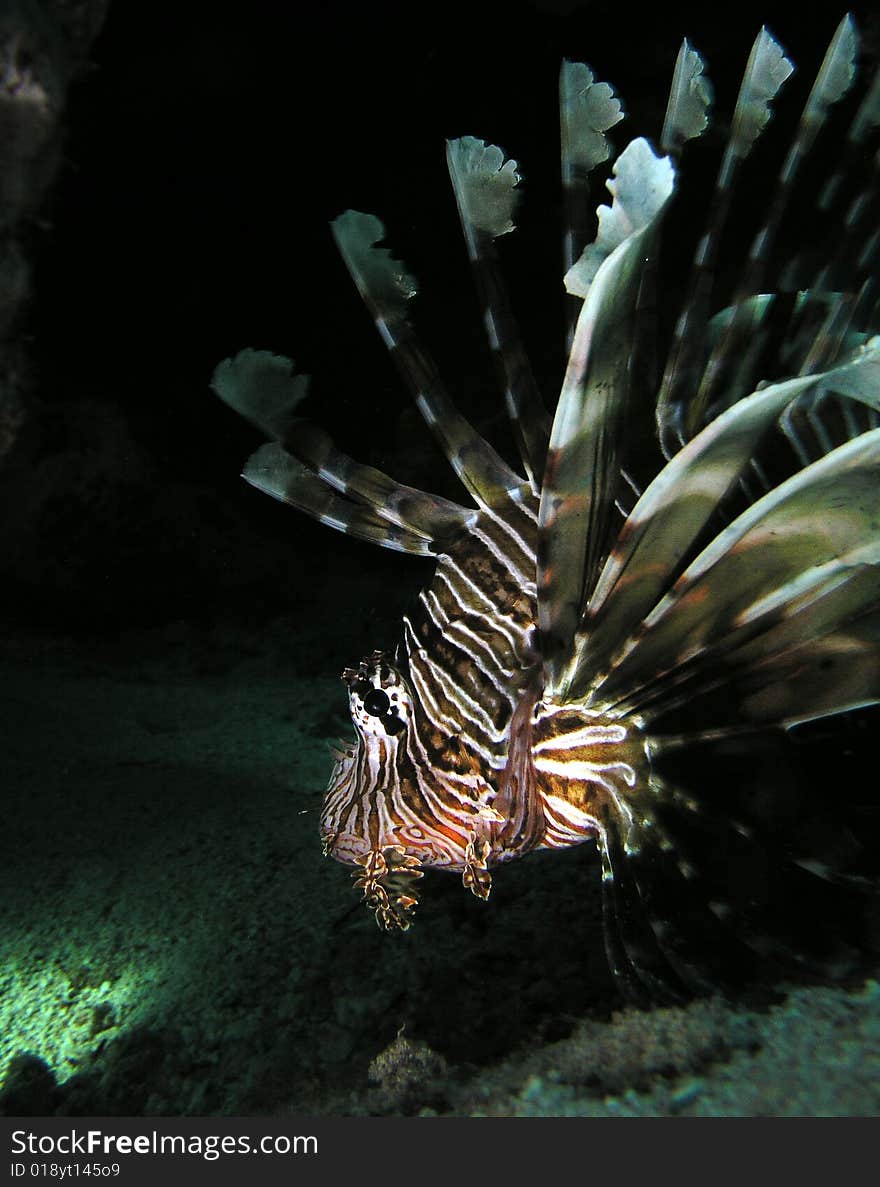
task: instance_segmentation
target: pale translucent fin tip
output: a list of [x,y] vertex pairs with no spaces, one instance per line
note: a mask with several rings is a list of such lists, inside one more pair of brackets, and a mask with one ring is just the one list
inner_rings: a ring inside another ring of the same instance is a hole
[[622,106],[613,89],[608,83],[596,81],[591,69],[584,63],[565,60],[560,70],[560,112],[563,147],[563,173],[566,178],[575,169],[588,172],[611,155],[611,146],[606,133],[625,117]]
[[295,409],[307,394],[309,379],[307,375],[297,374],[292,360],[271,352],[246,348],[233,357],[222,361],[215,369],[211,381],[211,388],[223,401],[269,437],[277,439],[284,437],[295,417]]
[[514,217],[519,198],[518,186],[521,180],[516,160],[506,158],[503,150],[497,146],[473,137],[468,136],[447,141],[447,158],[449,170],[462,221],[466,226],[495,238],[514,230]]
[[349,209],[332,222],[331,227],[336,243],[362,296],[375,311],[378,317],[404,317],[409,300],[416,294],[418,287],[415,280],[402,263],[394,258],[388,248],[379,246],[386,233],[382,223],[375,215]]
[[700,136],[709,125],[709,111],[713,96],[712,86],[704,71],[703,59],[684,39],[676,62],[670,94],[661,137],[661,148],[666,153],[678,153],[686,141]]

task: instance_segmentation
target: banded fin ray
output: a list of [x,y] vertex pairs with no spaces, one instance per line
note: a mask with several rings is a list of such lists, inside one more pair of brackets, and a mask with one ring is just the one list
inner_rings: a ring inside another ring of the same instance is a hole
[[651,254],[654,236],[673,189],[674,173],[668,158],[656,158],[646,140],[636,139],[618,156],[609,188],[613,196],[613,206],[601,208],[598,236],[565,279],[568,289],[585,297],[554,421],[540,503],[537,576],[539,624],[544,652],[544,673],[547,689],[558,695],[572,637],[581,614],[585,589],[591,588],[607,552],[619,470],[625,462],[621,440],[626,416],[633,414],[633,385],[627,361],[645,261]]
[[658,698],[656,722],[662,745],[665,740],[663,731],[682,718],[678,711],[685,705],[690,733],[708,733],[715,737],[779,725],[787,728],[820,718],[866,707],[880,699],[880,665],[866,665],[856,662],[866,648],[875,649],[880,641],[880,613],[874,605],[880,580],[880,560],[876,549],[855,551],[821,568],[829,571],[808,590],[799,590],[795,583],[771,596],[765,609],[752,608],[743,615],[743,625],[707,652],[700,664],[686,662]]
[[335,447],[329,434],[313,424],[302,422],[285,442],[285,448],[337,492],[369,507],[382,519],[432,542],[438,551],[441,542],[466,529],[474,523],[478,514],[476,510],[464,507],[442,497],[399,483],[380,470],[357,462]]
[[[663,677],[675,684],[688,661],[707,660],[713,647],[736,638],[737,623],[748,619],[752,607],[788,586],[802,573],[806,554],[813,570],[859,546],[871,524],[880,521],[880,486],[875,479],[880,458],[880,430],[873,430],[833,450],[761,498],[718,535],[690,565],[613,658],[610,672],[595,686],[604,703],[657,715],[663,711]],[[825,706],[828,698],[812,680],[804,680],[792,685],[783,724],[816,716],[816,705]],[[876,583],[867,582],[860,588],[861,600],[855,606],[844,600],[842,626],[861,612],[869,612],[877,597]],[[866,663],[861,671],[869,689],[874,686],[874,666]],[[809,615],[798,620],[803,630],[811,628]],[[826,634],[834,633],[834,620],[826,623]],[[788,638],[784,649],[791,650],[797,640]],[[785,602],[776,605],[776,614],[785,613]],[[735,665],[727,677],[734,680]]]
[[[402,530],[391,533],[387,546],[400,550],[424,553],[416,538],[431,546],[427,552],[438,552],[441,542],[469,526],[476,511],[397,482],[373,467],[359,464],[335,447],[327,434],[298,415],[298,407],[307,394],[309,376],[297,373],[292,360],[269,352],[247,349],[217,365],[210,385],[219,397],[276,442],[273,450],[259,449],[246,465],[243,476],[253,485],[335,527],[375,543],[382,543],[379,520]],[[351,503],[361,504],[370,510],[352,508]],[[332,490],[343,498],[333,498]]]
[[470,261],[483,307],[484,321],[492,353],[504,382],[505,404],[524,469],[535,494],[539,491],[549,436],[551,420],[537,386],[501,276],[495,239],[513,230],[520,178],[516,161],[505,158],[502,149],[471,136],[447,141],[447,163]]
[[734,304],[734,314],[710,355],[703,372],[698,390],[689,405],[687,432],[690,436],[702,425],[706,411],[718,391],[723,388],[726,373],[750,338],[754,326],[749,315],[753,307],[744,299],[761,288],[769,253],[800,171],[828,117],[831,107],[845,95],[855,78],[856,37],[852,18],[848,15],[841,20],[829,46],[808,97],[793,141],[781,168],[769,212],[752,243]]
[[[794,362],[800,344],[796,341],[798,308],[804,299],[811,299],[811,295],[772,292],[752,295],[743,302],[749,307],[745,314],[752,327],[751,335],[727,370],[724,390],[713,405],[706,419],[707,423],[736,401],[749,395],[767,380],[768,375],[779,371],[778,361],[787,360],[780,370],[787,376],[808,373]],[[709,320],[706,335],[706,346],[709,353],[723,336],[731,322],[738,314],[738,304],[724,308]],[[824,370],[833,365],[834,357],[829,357],[824,367],[814,370]]]
[[249,458],[242,472],[242,477],[252,485],[273,497],[291,505],[329,526],[362,540],[395,550],[423,556],[436,556],[431,540],[423,535],[388,522],[367,505],[351,501],[333,492],[323,480],[286,451],[279,442],[270,442],[257,449]]
[[[607,133],[626,117],[622,106],[612,87],[607,82],[597,81],[591,68],[585,63],[565,59],[560,67],[559,84],[561,171],[563,206],[563,274],[568,273],[578,259],[587,240],[595,215],[590,199],[590,176],[595,168],[610,157],[613,148]],[[568,332],[567,346],[571,346],[577,314],[574,309]]]
[[[796,850],[788,854],[792,822],[754,809],[747,796],[730,796],[728,788],[713,787],[714,796],[664,777],[654,777],[653,812],[625,835],[617,818],[606,819],[602,845],[609,876],[602,881],[609,925],[618,931],[609,948],[624,957],[624,986],[633,1000],[675,1001],[695,993],[727,993],[742,985],[759,968],[790,976],[793,968],[806,975],[831,976],[845,968],[852,955],[838,926],[816,936],[796,921],[835,919],[834,910],[846,909],[852,889],[871,890],[873,881],[840,874],[820,862],[815,870],[799,861]],[[751,752],[766,774],[768,788],[781,773],[773,767],[783,758],[778,739],[767,737],[751,744]],[[714,744],[715,762],[742,761]],[[786,912],[794,901],[800,908],[791,921]],[[826,883],[835,885],[829,905]],[[706,755],[702,769],[713,761]]]
[[[870,84],[854,116],[846,137],[847,149],[851,151],[862,148],[870,133],[880,125],[880,68],[876,68]],[[842,184],[847,172],[848,157],[845,157],[841,165],[826,182],[822,190],[819,203],[823,209],[831,206],[838,189]]]
[[[704,994],[721,992],[734,982],[735,975],[729,935],[726,944],[720,944],[722,928],[696,889],[680,835],[672,842],[653,820],[650,828],[639,824],[626,839],[620,821],[610,813],[605,817],[602,835],[603,885],[606,949],[616,957],[615,971],[629,1000],[638,1003],[682,1003],[695,992]],[[725,819],[728,842],[740,840],[730,848],[736,853],[746,847]]]
[[571,687],[581,687],[587,666],[592,673],[607,671],[612,651],[638,626],[681,569],[695,540],[714,514],[719,500],[727,493],[747,463],[758,440],[794,396],[815,381],[806,378],[772,386],[736,404],[684,447],[646,490],[627,519],[592,594],[580,630]]
[[770,118],[770,105],[793,68],[778,44],[763,27],[752,47],[736,103],[729,139],[718,174],[708,219],[694,256],[690,290],[677,322],[658,397],[656,411],[658,435],[665,455],[670,458],[687,438],[685,419],[691,391],[695,390],[701,370],[700,347],[708,320],[715,263],[722,234],[730,211],[735,179],[741,164],[750,154]]
[[[686,1000],[685,984],[693,984],[697,979],[696,971],[686,980],[658,939],[640,892],[632,853],[628,851],[619,819],[610,811],[602,814],[600,844],[603,876],[602,887],[603,924],[606,952],[610,967],[627,1000],[638,1003],[654,1002],[676,1004]],[[703,983],[704,990],[716,987]]]
[[[736,616],[730,629],[684,655],[676,666],[659,672],[639,689],[636,698],[641,712],[650,717],[661,748],[684,745],[695,736],[721,737],[768,726],[800,724],[811,719],[866,706],[880,697],[880,665],[851,664],[848,659],[876,640],[879,613],[875,604],[880,576],[880,552],[874,543],[853,549],[759,596]],[[689,733],[670,735],[670,722],[683,719],[685,712]]]
[[[876,196],[878,161],[874,158],[873,176],[865,189],[847,193],[847,183],[851,174],[858,176],[858,161],[865,156],[869,138],[880,125],[880,68],[877,68],[847,131],[842,153],[835,167],[823,184],[816,200],[816,214],[838,211],[835,229],[835,245],[828,259],[823,260],[818,270],[809,267],[814,245],[809,245],[786,265],[782,275],[782,287],[791,290],[807,287],[816,290],[834,290],[837,286],[835,278],[844,257],[860,254],[859,250],[870,237],[877,220],[870,220],[870,197]],[[865,271],[869,265],[868,256],[863,256],[859,263]]]
[[455,472],[474,499],[483,507],[501,506],[507,499],[520,499],[525,482],[455,408],[442,383],[434,362],[420,344],[407,316],[407,304],[417,291],[415,280],[387,249],[378,245],[385,236],[385,228],[376,216],[348,210],[331,224],[335,241],[384,342],[412,392],[419,411],[439,442]]
[[826,374],[801,377],[769,386],[741,400],[715,419],[668,463],[646,490],[622,529],[592,593],[579,634],[579,646],[571,682],[573,688],[581,687],[588,671],[595,675],[607,671],[616,646],[633,633],[692,556],[694,545],[720,503],[746,467],[759,441],[799,396],[821,384],[857,400],[878,400],[876,389],[880,382],[880,344],[859,353],[851,362]]

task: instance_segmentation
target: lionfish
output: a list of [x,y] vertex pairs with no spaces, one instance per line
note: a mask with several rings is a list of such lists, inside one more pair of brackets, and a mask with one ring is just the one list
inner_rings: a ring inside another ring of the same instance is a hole
[[[624,116],[615,92],[583,63],[564,61],[560,81],[565,284],[572,308],[568,361],[554,415],[546,411],[502,281],[498,240],[513,230],[521,173],[499,147],[469,136],[447,142],[448,169],[519,460],[514,466],[456,409],[407,312],[417,282],[384,244],[385,229],[376,216],[349,210],[331,224],[335,241],[388,350],[470,500],[458,502],[405,485],[346,455],[297,411],[308,382],[285,357],[249,349],[218,365],[213,390],[271,438],[248,459],[242,476],[255,486],[343,533],[437,562],[392,652],[376,650],[343,672],[356,739],[338,749],[320,820],[325,853],[352,868],[356,887],[384,930],[409,928],[426,868],[452,871],[477,898],[488,899],[495,867],[531,852],[594,842],[601,856],[605,940],[610,965],[626,988],[673,996],[725,982],[722,934],[739,949],[775,953],[772,862],[789,865],[806,881],[860,885],[867,880],[801,850],[806,839],[773,831],[774,808],[737,805],[709,766],[697,790],[664,771],[664,758],[684,748],[776,733],[880,701],[880,338],[870,336],[878,317],[876,179],[852,180],[873,151],[880,118],[880,76],[847,106],[839,165],[824,174],[814,202],[836,234],[824,257],[801,250],[768,282],[771,250],[814,145],[856,78],[857,33],[848,15],[837,29],[808,97],[764,217],[726,307],[713,311],[713,282],[738,176],[768,123],[774,98],[794,67],[764,28],[751,49],[681,309],[661,356],[655,329],[660,238],[686,145],[707,129],[713,94],[701,58],[685,39],[678,56],[658,149],[639,136],[617,154],[607,186],[612,199],[591,218],[590,174],[613,155],[608,133]],[[764,895],[739,882],[739,870],[760,853]]]

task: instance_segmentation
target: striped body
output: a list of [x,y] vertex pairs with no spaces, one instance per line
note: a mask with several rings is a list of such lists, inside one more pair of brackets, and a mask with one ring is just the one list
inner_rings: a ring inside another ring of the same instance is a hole
[[[461,540],[439,559],[434,580],[419,596],[419,615],[405,618],[395,661],[377,652],[346,672],[352,717],[358,733],[358,744],[341,751],[326,795],[321,823],[325,852],[345,862],[364,866],[374,854],[393,849],[423,866],[461,872],[466,886],[481,898],[489,894],[491,866],[541,848],[559,848],[599,838],[607,810],[628,814],[637,789],[650,787],[649,744],[635,722],[587,705],[541,699],[541,664],[536,642],[535,556],[538,502],[527,498],[519,505],[517,526],[494,515],[483,515]],[[388,915],[383,906],[371,903],[386,926],[407,926],[418,894],[407,886],[408,910]],[[388,712],[375,716],[364,709],[371,689],[382,689],[388,698]]]
[[[867,86],[843,133],[843,151],[815,195],[815,224],[832,228],[818,265],[812,241],[771,276],[772,246],[802,166],[855,78],[856,33],[846,17],[831,40],[729,303],[713,305],[713,274],[741,174],[792,68],[774,38],[761,29],[747,64],[705,226],[695,237],[691,283],[668,343],[660,340],[650,314],[658,302],[659,242],[687,146],[708,127],[711,92],[698,54],[685,42],[678,57],[658,151],[638,136],[617,155],[607,185],[613,199],[592,218],[591,173],[613,154],[609,135],[624,115],[614,93],[583,64],[564,62],[560,80],[565,279],[573,313],[567,367],[552,417],[537,386],[503,285],[497,240],[513,230],[520,174],[500,148],[468,136],[448,143],[449,172],[519,460],[512,466],[458,410],[408,314],[417,282],[383,244],[386,230],[376,217],[349,210],[332,224],[338,248],[415,403],[468,495],[462,504],[409,486],[340,452],[326,434],[299,415],[306,382],[284,357],[249,349],[216,368],[213,388],[272,439],[247,461],[244,478],[338,531],[437,562],[392,655],[377,651],[343,673],[356,738],[339,749],[320,820],[325,851],[353,869],[356,886],[385,929],[409,927],[425,869],[451,870],[481,900],[490,894],[492,867],[530,852],[594,841],[601,855],[606,950],[626,990],[668,997],[725,983],[730,970],[719,928],[739,952],[782,954],[800,968],[812,959],[782,925],[779,904],[788,893],[814,920],[813,884],[862,892],[874,884],[848,866],[855,834],[838,802],[811,832],[809,796],[798,804],[790,837],[758,795],[723,788],[723,771],[707,761],[697,788],[667,769],[671,756],[710,745],[774,745],[798,725],[880,703],[880,304],[878,300],[878,152],[864,177],[854,167],[880,139],[880,74]],[[829,842],[820,855],[810,849],[819,834]]]

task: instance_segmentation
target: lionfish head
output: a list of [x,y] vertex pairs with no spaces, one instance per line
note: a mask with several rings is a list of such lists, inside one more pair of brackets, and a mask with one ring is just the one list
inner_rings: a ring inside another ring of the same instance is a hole
[[355,667],[345,668],[341,676],[348,687],[350,712],[356,735],[355,741],[336,750],[336,762],[324,800],[320,825],[325,854],[354,867],[355,888],[363,892],[363,898],[384,930],[408,929],[418,900],[416,885],[423,865],[447,866],[462,858],[452,838],[431,835],[422,827],[419,809],[419,783],[412,755],[412,717],[413,695],[406,678],[385,652],[375,650]]
[[465,888],[483,900],[489,896],[491,881],[487,866],[491,855],[490,833],[500,817],[490,805],[469,804],[463,822],[450,815],[442,819],[432,817],[425,798],[443,794],[438,770],[419,759],[423,754],[413,717],[414,695],[408,679],[385,651],[376,651],[343,671],[356,738],[335,751],[336,761],[322,807],[321,825],[324,853],[354,868],[355,885],[383,930],[408,929],[418,900],[416,885],[425,866],[460,871]]
[[356,735],[355,740],[334,751],[337,760],[328,787],[322,812],[321,829],[325,852],[348,864],[360,863],[371,850],[398,844],[397,827],[382,808],[398,789],[408,763],[406,740],[410,725],[412,695],[402,674],[390,661],[386,653],[375,651],[354,667],[345,668],[341,677],[348,687],[350,713]]

